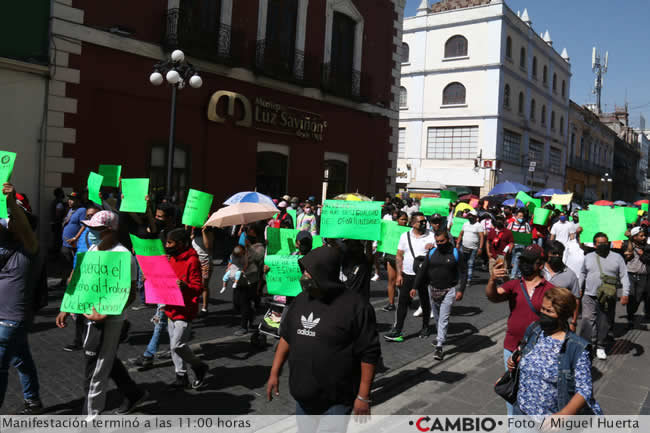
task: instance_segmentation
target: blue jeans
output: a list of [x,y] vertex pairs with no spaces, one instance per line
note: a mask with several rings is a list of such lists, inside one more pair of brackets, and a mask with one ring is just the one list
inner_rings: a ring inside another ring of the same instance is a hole
[[39,399],[39,383],[36,368],[29,347],[27,332],[22,322],[13,321],[0,319],[0,407],[2,407],[8,384],[8,375],[9,365],[13,365],[18,371],[20,380],[23,390],[24,400]]
[[468,284],[471,282],[472,278],[474,265],[478,250],[476,249],[467,250],[463,248],[463,253],[465,260],[467,264],[468,273],[467,280]]
[[455,301],[456,292],[456,288],[451,288],[444,298],[439,301],[431,300],[433,316],[437,323],[437,334],[436,339],[437,343],[437,347],[442,347],[446,340],[447,333],[452,306]]
[[154,318],[158,318],[157,323],[154,321],[155,325],[153,334],[143,356],[148,357],[153,357],[158,350],[160,335],[162,330],[167,328],[167,322],[168,318],[164,311],[164,307],[159,305]]
[[525,246],[519,245],[515,245],[513,249],[512,258],[512,268],[510,276],[510,279],[515,279],[519,278],[520,274],[519,267],[519,258],[521,254],[525,248]]
[[[305,433],[328,432],[345,433],[351,417],[343,415],[350,415],[352,411],[352,407],[347,405],[335,405],[322,412],[316,413],[312,413],[307,411],[296,401],[296,410],[298,433]],[[321,417],[321,415],[339,415],[330,417]]]
[[137,267],[137,291],[139,296],[142,303],[143,304],[145,304],[145,293],[144,280],[144,276],[142,271],[139,265]]
[[[504,363],[505,371],[508,371],[508,365],[507,367],[508,360],[512,354],[512,352],[504,348],[504,353],[503,351],[504,357]],[[507,413],[508,417],[513,415],[513,407],[514,406],[507,402],[506,401]]]

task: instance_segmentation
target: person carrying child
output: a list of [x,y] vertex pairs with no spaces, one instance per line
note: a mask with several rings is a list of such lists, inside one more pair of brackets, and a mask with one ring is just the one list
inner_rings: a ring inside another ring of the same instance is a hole
[[242,275],[246,270],[248,265],[248,258],[246,249],[238,244],[233,250],[223,278],[223,285],[220,293],[223,293],[227,287],[228,281],[233,281],[232,287],[235,289]]

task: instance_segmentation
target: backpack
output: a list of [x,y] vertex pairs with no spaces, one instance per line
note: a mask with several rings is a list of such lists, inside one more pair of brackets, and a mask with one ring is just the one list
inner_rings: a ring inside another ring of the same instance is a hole
[[[453,249],[453,254],[456,261],[457,263],[459,259],[459,254],[457,249],[455,246]],[[432,248],[429,253],[429,258],[431,258],[437,249],[437,247],[433,248]]]

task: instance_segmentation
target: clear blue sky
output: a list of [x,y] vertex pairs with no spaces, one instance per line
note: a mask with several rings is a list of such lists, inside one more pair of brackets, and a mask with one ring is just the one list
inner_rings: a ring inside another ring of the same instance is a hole
[[[514,11],[528,9],[534,30],[538,33],[549,30],[555,48],[560,53],[565,46],[571,59],[572,76],[571,83],[571,99],[580,104],[595,103],[595,96],[592,92],[595,76],[591,69],[591,55],[593,46],[604,52],[609,50],[609,68],[604,80],[603,97],[603,111],[613,111],[614,105],[623,106],[627,97],[630,110],[630,119],[633,126],[638,127],[641,113],[646,119],[646,128],[650,129],[650,32],[647,27],[650,16],[650,2],[646,0],[627,0],[623,1],[601,0],[505,0],[507,5]],[[414,16],[421,0],[407,0],[405,16]],[[429,0],[429,4],[437,2]]]

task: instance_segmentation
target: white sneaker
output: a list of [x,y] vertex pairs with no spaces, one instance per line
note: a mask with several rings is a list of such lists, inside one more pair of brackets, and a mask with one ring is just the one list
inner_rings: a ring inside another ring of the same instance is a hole
[[434,317],[434,315],[432,311],[430,314],[430,318],[433,319]]
[[225,291],[227,287],[228,286],[223,286],[221,290],[220,289],[220,294],[223,294]]
[[232,285],[233,288],[236,288],[237,286],[237,281],[235,281]]
[[607,358],[607,356],[604,348],[598,348],[596,352],[596,354],[597,358],[601,360],[606,360]]
[[418,317],[422,316],[422,314],[423,312],[421,307],[419,307],[413,314],[414,317]]
[[371,281],[378,281],[380,278],[381,277],[377,274],[373,274],[375,275],[371,278]]

